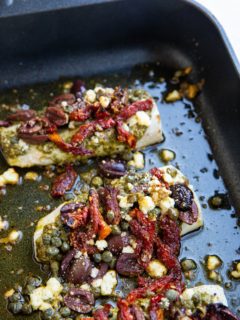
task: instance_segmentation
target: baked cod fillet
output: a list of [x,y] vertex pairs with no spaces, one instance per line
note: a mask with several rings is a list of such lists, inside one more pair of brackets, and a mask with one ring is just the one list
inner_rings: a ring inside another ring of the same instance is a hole
[[21,167],[42,166],[67,163],[94,157],[101,157],[124,153],[134,149],[140,149],[155,143],[161,142],[163,138],[160,115],[156,104],[146,91],[137,89],[104,88],[98,86],[93,90],[88,90],[80,94],[64,94],[53,99],[45,109],[38,113],[33,110],[20,110],[13,114],[8,116],[4,127],[0,128],[0,144],[2,152],[9,165]]

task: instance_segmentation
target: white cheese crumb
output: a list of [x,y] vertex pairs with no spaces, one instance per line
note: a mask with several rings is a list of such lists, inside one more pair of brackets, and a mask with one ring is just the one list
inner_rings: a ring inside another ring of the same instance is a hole
[[111,99],[109,97],[105,96],[100,96],[99,101],[101,105],[103,108],[107,108],[109,106]]
[[107,295],[111,295],[113,291],[117,284],[117,280],[116,273],[114,270],[111,270],[107,272],[103,277],[101,285],[101,294],[106,296]]
[[124,208],[124,209],[126,208],[127,209],[132,207],[133,205],[133,203],[128,202],[128,200],[127,196],[119,196],[118,199],[120,200],[119,203],[120,208]]
[[84,98],[87,102],[92,103],[94,103],[96,99],[96,95],[95,91],[90,89],[91,90],[87,90]]
[[143,197],[139,197],[138,202],[140,211],[141,210],[144,214],[148,214],[147,213],[155,208],[155,205],[151,197],[149,196],[145,196]]
[[52,293],[56,295],[60,294],[63,288],[61,284],[56,278],[53,277],[51,278],[47,281],[47,286]]
[[173,208],[175,203],[174,201],[175,200],[169,197],[165,197],[167,198],[162,199],[159,204],[160,210],[161,208],[161,213],[163,214],[167,212],[170,208]]
[[106,247],[107,249],[108,244],[106,240],[97,240],[95,244],[99,251],[103,251]]
[[98,274],[99,270],[96,268],[92,268],[91,272],[91,276],[92,278],[96,278]]
[[162,175],[164,181],[169,184],[173,184],[173,179],[170,174],[166,173],[164,173],[163,176]]
[[101,287],[102,282],[102,278],[98,278],[100,279],[96,279],[92,281],[91,285],[95,288]]
[[127,246],[123,248],[122,253],[134,253],[134,249],[130,246]]
[[89,284],[85,283],[81,285],[80,288],[84,290],[91,291],[91,288]]
[[128,165],[133,166],[138,169],[143,169],[145,164],[144,163],[144,155],[140,152],[135,152],[133,155],[133,160],[129,161],[128,164]]
[[153,278],[159,278],[163,276],[167,273],[167,268],[158,260],[151,260],[147,268],[147,271],[149,275]]
[[149,127],[151,122],[150,119],[149,115],[144,111],[137,111],[136,116],[138,124],[141,125],[148,127]]

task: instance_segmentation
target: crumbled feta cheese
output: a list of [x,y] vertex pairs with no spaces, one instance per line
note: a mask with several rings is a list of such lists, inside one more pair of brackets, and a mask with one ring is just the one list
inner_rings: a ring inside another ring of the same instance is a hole
[[161,214],[162,212],[163,214],[167,212],[170,208],[173,208],[175,203],[174,199],[170,198],[171,197],[168,197],[164,198],[164,199],[160,201],[159,206],[161,210]]
[[87,102],[92,103],[94,103],[96,99],[96,95],[95,91],[90,89],[91,90],[87,90],[84,98]]
[[140,152],[135,152],[133,155],[133,160],[130,160],[128,163],[128,165],[133,166],[138,169],[143,169],[145,164],[144,163],[144,155]]
[[91,285],[95,288],[101,287],[102,282],[102,278],[98,278],[100,279],[96,279],[92,281]]
[[138,124],[141,125],[148,127],[149,127],[151,122],[150,119],[149,115],[144,111],[137,111],[136,116]]
[[74,257],[77,259],[81,257],[82,256],[82,252],[81,251],[77,251]]
[[153,278],[159,278],[163,276],[167,273],[167,268],[158,260],[152,260],[148,265],[147,270],[148,274]]
[[92,268],[91,272],[91,276],[92,278],[96,278],[98,274],[99,270],[96,268]]
[[125,246],[127,247],[123,247],[122,253],[134,253],[134,249],[130,246]]
[[100,96],[99,101],[101,105],[103,108],[107,108],[109,105],[111,101],[111,99],[109,97],[105,96]]
[[140,211],[141,210],[144,214],[148,214],[147,213],[155,208],[155,205],[151,197],[149,196],[145,196],[143,197],[139,197],[138,202]]
[[101,294],[104,295],[111,295],[113,291],[117,284],[117,280],[116,273],[114,270],[111,270],[107,272],[103,277],[101,285]]
[[85,283],[81,285],[80,288],[84,290],[91,291],[91,288],[89,284]]
[[59,300],[59,296],[63,288],[59,281],[55,278],[50,278],[47,282],[46,286],[42,286],[35,289],[33,291],[30,295],[30,305],[31,303],[33,309],[36,310],[38,309],[43,311],[47,309],[52,307],[52,304],[57,302]]
[[5,171],[1,176],[0,174],[0,187],[4,187],[7,184],[12,184],[14,185],[18,183],[19,179],[19,175],[13,168],[9,168],[9,169]]
[[99,251],[103,251],[106,247],[107,249],[108,244],[106,240],[97,240],[95,244]]
[[127,209],[132,207],[133,205],[133,203],[128,202],[128,197],[126,196],[119,196],[118,199],[120,200],[119,203],[120,208],[122,208]]
[[131,117],[127,120],[128,125],[131,127],[133,126],[138,122],[137,119],[136,115],[135,115]]
[[129,126],[125,123],[123,123],[122,126],[123,129],[128,132],[130,131]]

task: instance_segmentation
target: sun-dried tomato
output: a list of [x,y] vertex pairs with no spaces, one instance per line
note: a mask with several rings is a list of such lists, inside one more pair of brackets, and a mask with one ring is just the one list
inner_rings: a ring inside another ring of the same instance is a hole
[[85,105],[83,102],[79,104],[78,103],[79,107],[71,112],[69,116],[69,119],[75,121],[85,121],[90,118],[92,112],[91,107],[90,105]]
[[145,99],[147,100],[137,101],[135,102],[130,105],[129,105],[122,109],[120,113],[117,116],[117,120],[124,120],[128,119],[137,113],[137,111],[147,111],[152,109],[153,107],[153,101],[150,99]]
[[188,224],[191,225],[197,221],[198,217],[198,208],[195,201],[193,201],[191,207],[191,208],[186,211],[180,211],[179,214],[179,220]]
[[106,304],[102,307],[97,309],[93,314],[94,320],[108,320],[110,313],[111,306],[110,304]]
[[176,221],[172,220],[169,216],[165,215],[160,221],[159,225],[161,232],[161,237],[162,241],[170,247],[174,255],[178,255],[179,254],[180,246],[180,229]]
[[118,315],[117,319],[120,320],[134,320],[133,314],[132,316],[130,309],[129,304],[126,299],[119,299],[117,303],[118,309],[119,307]]
[[89,240],[93,239],[92,238],[92,233],[87,231],[79,231],[78,227],[77,229],[74,229],[70,234],[70,244],[76,249],[86,252],[90,255],[91,255],[95,254],[98,250],[96,247],[96,246],[89,244]]
[[135,148],[136,146],[136,139],[134,135],[128,131],[123,128],[123,122],[121,121],[117,121],[117,129],[118,137],[117,137],[120,142],[123,142],[128,144],[131,148]]
[[69,203],[71,204],[67,204],[61,208],[61,219],[64,224],[73,229],[86,225],[88,217],[89,210],[88,207],[81,203]]
[[92,155],[93,153],[92,151],[88,150],[82,146],[73,146],[72,144],[68,143],[65,142],[60,135],[56,132],[49,135],[48,136],[49,140],[51,141],[58,146],[61,150],[65,152],[69,152],[75,155],[81,155],[83,156],[88,155]]
[[119,224],[121,219],[121,215],[119,206],[117,198],[118,192],[119,191],[115,188],[108,186],[104,188],[101,188],[100,192],[101,198],[102,196],[102,201],[104,204],[106,212],[111,211],[114,213],[114,218],[110,221],[107,222],[111,224],[117,225]]
[[65,172],[56,177],[53,183],[51,193],[52,197],[59,197],[63,196],[65,192],[71,190],[75,182],[77,177],[77,173],[76,172],[72,167],[73,166],[68,165]]
[[152,257],[153,251],[154,242],[156,237],[156,229],[155,222],[150,220],[138,209],[135,209],[130,212],[130,216],[133,218],[130,222],[130,227],[131,231],[137,238],[137,245],[136,252],[139,256],[139,264],[146,268],[148,264]]
[[105,222],[99,209],[99,197],[97,192],[95,189],[91,189],[89,195],[89,208],[91,223],[92,227],[91,231],[93,235],[98,234],[100,240],[105,239],[111,232],[111,227]]

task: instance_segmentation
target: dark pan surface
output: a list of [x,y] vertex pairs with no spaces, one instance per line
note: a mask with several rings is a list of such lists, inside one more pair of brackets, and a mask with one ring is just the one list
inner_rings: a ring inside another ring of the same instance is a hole
[[[120,77],[109,76],[107,81],[111,86],[115,82],[130,84],[137,79],[141,80],[140,86],[145,85],[152,94],[159,98],[158,102],[163,121],[166,140],[162,145],[150,148],[146,153],[146,166],[160,165],[156,150],[166,146],[177,153],[176,161],[180,168],[191,180],[199,196],[205,197],[201,204],[207,204],[207,199],[216,192],[226,193],[222,178],[216,178],[218,171],[215,161],[210,161],[208,154],[213,154],[220,168],[220,173],[224,180],[235,208],[214,211],[208,207],[203,210],[206,228],[197,235],[184,240],[182,246],[182,257],[192,257],[197,261],[199,273],[197,281],[204,279],[200,260],[208,253],[218,254],[225,262],[221,272],[225,282],[229,281],[226,272],[232,260],[239,259],[239,227],[231,216],[240,206],[240,149],[239,145],[240,129],[240,89],[239,66],[235,64],[224,39],[216,26],[209,17],[187,1],[152,1],[122,1],[110,1],[105,3],[71,8],[41,13],[34,13],[12,17],[10,13],[0,19],[0,85],[2,89],[40,82],[56,80],[61,76],[69,77],[78,76],[84,77],[98,75],[102,80],[104,72],[110,73],[122,70]],[[31,238],[34,227],[24,227],[44,214],[36,211],[37,203],[56,205],[45,192],[40,191],[35,183],[26,182],[20,187],[8,188],[8,192],[0,204],[1,215],[7,214],[12,227],[16,224],[24,233],[23,241],[9,253],[1,248],[0,275],[0,297],[13,282],[20,281],[22,276],[17,275],[16,271],[22,268],[27,272],[40,273],[39,266],[32,261],[32,249]],[[194,118],[187,118],[189,102],[178,102],[172,106],[161,103],[161,93],[164,88],[164,84],[149,88],[153,79],[145,76],[149,70],[136,69],[130,76],[132,66],[148,61],[159,61],[160,65],[155,73],[157,77],[172,74],[173,70],[190,65],[194,67],[193,80],[204,78],[206,82],[203,92],[196,100],[195,107],[203,122],[197,123]],[[238,282],[232,282],[233,288],[226,291],[229,302],[239,293],[240,288]],[[3,300],[1,297],[0,318],[12,319],[5,309]],[[19,101],[26,103],[30,98],[30,104],[36,107],[40,104],[31,101],[29,93],[25,99]],[[184,133],[177,137],[172,131],[177,128]],[[230,304],[234,311],[240,305],[240,301],[236,300],[234,305]],[[1,161],[1,172],[7,165]],[[149,158],[153,159],[154,163],[149,164]],[[6,98],[1,95],[1,102]],[[207,134],[207,141],[202,126]]]

